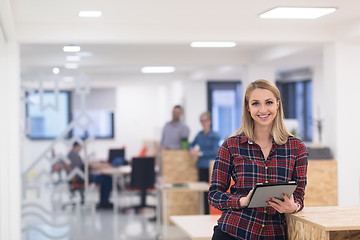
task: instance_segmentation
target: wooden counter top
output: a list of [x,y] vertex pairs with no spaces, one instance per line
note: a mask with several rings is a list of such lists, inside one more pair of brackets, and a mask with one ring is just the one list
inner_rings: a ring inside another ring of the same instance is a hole
[[174,224],[184,231],[192,240],[210,240],[213,234],[213,229],[216,224],[217,226],[217,220],[219,219],[220,215],[181,215],[177,216],[172,216],[170,217]]
[[322,229],[326,231],[332,231],[355,230],[360,230],[360,206],[343,207],[337,206],[330,207],[307,207],[298,213],[287,216],[293,220],[306,223]]

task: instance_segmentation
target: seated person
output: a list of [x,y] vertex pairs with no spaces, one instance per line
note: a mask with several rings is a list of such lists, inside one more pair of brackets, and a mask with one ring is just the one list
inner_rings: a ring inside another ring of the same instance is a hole
[[[70,166],[66,165],[66,170],[68,174],[72,171],[77,168],[84,173],[85,166],[79,154],[82,148],[80,144],[78,142],[74,142],[72,148],[68,154],[67,157],[70,161]],[[69,181],[71,196],[73,197],[75,193],[76,190],[79,190],[81,199],[81,204],[84,204],[84,178],[78,175],[76,175]]]
[[[89,179],[89,183],[94,183],[100,186],[100,200],[96,207],[101,208],[112,208],[113,204],[109,200],[112,189],[112,177],[108,175],[101,175],[103,174],[98,175],[90,174]],[[79,154],[82,148],[82,146],[77,142],[75,142],[71,150],[68,155],[70,162],[70,169],[79,168],[83,173],[85,167],[82,159]],[[81,203],[84,204],[84,179],[78,176],[77,175],[71,183],[70,182],[71,186],[76,186],[71,188],[75,190],[80,188],[81,199]],[[105,162],[94,162],[89,165],[92,170],[100,170],[106,168],[113,167],[109,163]],[[72,191],[73,194],[73,190]]]
[[[109,200],[112,189],[112,176],[108,175],[100,174],[91,174],[90,182],[94,182],[94,183],[99,185],[100,187],[100,199],[98,205],[97,203],[97,208],[110,209],[114,206],[113,205]],[[113,166],[108,162],[96,161],[97,162],[92,162],[90,165],[91,170],[94,171],[100,170],[105,168],[109,168]]]
[[[114,207],[113,206],[113,205],[109,200],[112,189],[112,177],[113,176],[104,174],[98,173],[100,174],[92,174],[93,182],[100,185],[100,201],[98,205],[98,208],[105,208],[105,209]],[[91,162],[90,167],[93,172],[101,172],[102,169],[117,167],[123,164],[125,160],[124,159],[124,150],[122,149],[110,149],[109,153],[108,162],[100,161]]]

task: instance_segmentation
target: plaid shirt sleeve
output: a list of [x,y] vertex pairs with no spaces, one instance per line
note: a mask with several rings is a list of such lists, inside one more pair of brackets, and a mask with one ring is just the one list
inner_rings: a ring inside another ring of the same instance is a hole
[[240,203],[240,198],[245,196],[238,194],[237,195],[228,193],[227,190],[229,189],[231,176],[229,173],[233,171],[233,165],[231,162],[231,156],[227,142],[226,140],[220,148],[214,164],[210,189],[209,190],[209,200],[212,206],[220,210],[233,209],[237,209],[241,208]]

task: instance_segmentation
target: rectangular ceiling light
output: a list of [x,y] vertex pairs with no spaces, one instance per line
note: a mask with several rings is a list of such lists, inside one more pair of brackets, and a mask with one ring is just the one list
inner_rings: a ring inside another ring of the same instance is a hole
[[79,14],[80,17],[100,17],[102,16],[102,12],[100,11],[80,11]]
[[331,13],[337,10],[333,7],[324,7],[326,8],[318,7],[277,7],[270,10],[259,15],[260,18],[269,19],[315,19]]
[[64,46],[63,49],[64,52],[78,52],[82,49],[78,46],[70,45],[66,45],[68,46]]
[[81,57],[76,55],[71,55],[73,56],[66,56],[66,61],[70,61],[75,62],[76,61],[80,61]]
[[65,66],[66,69],[76,69],[80,66],[76,63],[66,63]]
[[191,45],[191,47],[201,47],[208,48],[215,47],[213,48],[230,47],[235,47],[236,45],[236,43],[234,42],[192,42]]
[[143,67],[141,70],[142,73],[171,73],[175,71],[175,67],[171,66],[150,66],[146,67]]

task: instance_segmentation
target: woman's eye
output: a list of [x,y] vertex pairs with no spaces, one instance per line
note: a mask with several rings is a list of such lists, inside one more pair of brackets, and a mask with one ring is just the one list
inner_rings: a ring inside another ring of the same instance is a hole
[[266,104],[270,105],[274,103],[273,101],[270,101],[266,102]]
[[258,102],[254,102],[250,105],[255,106],[259,105],[259,103]]

